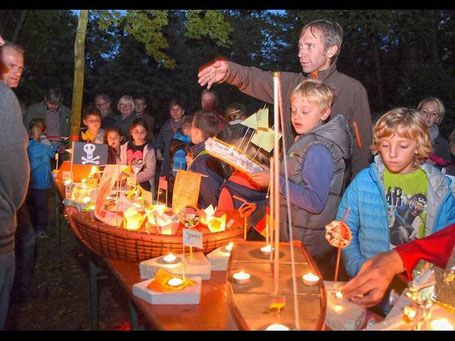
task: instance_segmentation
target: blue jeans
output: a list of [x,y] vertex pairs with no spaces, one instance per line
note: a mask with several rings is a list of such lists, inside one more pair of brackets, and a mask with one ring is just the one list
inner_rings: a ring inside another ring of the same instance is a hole
[[15,271],[15,256],[14,251],[6,254],[0,254],[0,330],[4,330],[6,318],[8,313],[11,290],[13,284]]

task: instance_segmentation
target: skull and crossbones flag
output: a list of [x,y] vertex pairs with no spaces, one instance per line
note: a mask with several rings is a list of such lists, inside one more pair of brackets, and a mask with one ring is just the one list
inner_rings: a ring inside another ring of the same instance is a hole
[[106,165],[108,157],[108,144],[97,144],[78,142],[74,142],[73,146],[72,159],[72,164],[93,165]]

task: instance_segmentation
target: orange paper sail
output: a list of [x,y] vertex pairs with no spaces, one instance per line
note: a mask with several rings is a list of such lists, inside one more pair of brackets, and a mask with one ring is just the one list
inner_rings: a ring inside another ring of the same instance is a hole
[[178,278],[183,279],[171,274],[161,269],[160,268],[157,272],[155,277],[153,281],[152,280],[146,288],[158,292],[171,292],[178,291],[182,290],[187,287],[192,286],[196,283],[190,279],[186,278],[180,285],[176,286],[172,286],[167,283],[173,278]]

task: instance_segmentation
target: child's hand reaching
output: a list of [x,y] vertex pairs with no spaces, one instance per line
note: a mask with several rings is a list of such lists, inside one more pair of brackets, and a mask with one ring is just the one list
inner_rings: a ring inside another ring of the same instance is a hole
[[264,170],[261,172],[249,173],[247,174],[258,186],[263,187],[268,187],[270,182],[270,168],[264,165],[261,165]]

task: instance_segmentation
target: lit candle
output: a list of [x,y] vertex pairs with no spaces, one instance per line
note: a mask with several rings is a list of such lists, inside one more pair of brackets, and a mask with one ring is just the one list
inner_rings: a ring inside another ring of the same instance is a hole
[[230,242],[229,244],[224,247],[225,251],[227,252],[231,252],[233,247],[233,242]]
[[245,271],[241,271],[239,272],[234,274],[233,277],[235,283],[238,284],[246,284],[249,282],[251,275],[247,273],[243,272]]
[[310,272],[305,275],[302,276],[303,281],[305,285],[309,286],[313,286],[317,284],[319,281],[319,277],[315,275]]
[[91,201],[91,197],[90,196],[86,196],[82,198],[82,202],[85,203],[89,203]]
[[177,261],[177,257],[171,253],[172,254],[169,254],[163,257],[163,261],[168,264],[171,264],[176,262]]
[[64,185],[67,186],[71,184],[71,180],[69,179],[68,179],[64,181]]
[[339,303],[344,303],[347,301],[344,298],[343,293],[342,295],[341,291],[336,291],[334,295],[335,295],[335,300]]
[[430,325],[432,330],[454,330],[454,326],[446,319],[434,319],[436,320],[431,320]]
[[271,253],[272,249],[271,245],[267,245],[265,246],[260,249],[261,253],[268,256]]
[[290,329],[284,325],[280,324],[273,324],[269,326],[265,329],[267,330],[278,331],[285,331]]
[[170,286],[176,287],[182,284],[183,282],[184,281],[180,278],[175,277],[173,278],[172,278],[166,283]]

